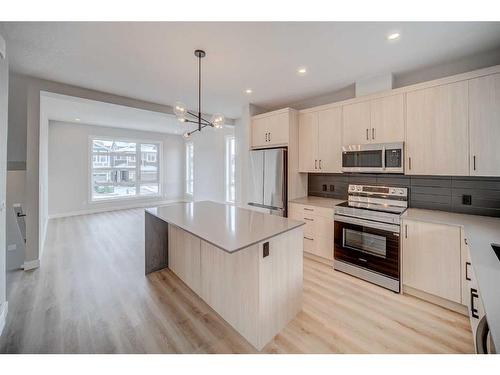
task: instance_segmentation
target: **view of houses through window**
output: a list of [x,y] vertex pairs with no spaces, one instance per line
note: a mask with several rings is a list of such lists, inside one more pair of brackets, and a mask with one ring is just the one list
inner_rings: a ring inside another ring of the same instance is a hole
[[234,136],[226,136],[225,169],[225,185],[226,201],[233,203],[235,202],[235,140]]
[[119,198],[126,198],[138,196],[151,196],[160,194],[159,183],[159,143],[138,142],[109,139],[92,139],[91,166],[91,200],[96,201]]
[[185,163],[186,169],[185,173],[186,179],[185,189],[185,193],[192,196],[194,192],[194,146],[193,142],[187,142],[185,146],[186,148],[186,159]]

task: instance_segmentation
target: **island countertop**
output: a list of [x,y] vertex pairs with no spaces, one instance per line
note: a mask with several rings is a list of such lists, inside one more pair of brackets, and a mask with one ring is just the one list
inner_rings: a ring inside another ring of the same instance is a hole
[[227,252],[232,253],[304,225],[303,222],[246,209],[227,204],[218,203],[210,201],[200,201],[202,202],[179,203],[145,209],[147,212],[168,223],[176,226]]

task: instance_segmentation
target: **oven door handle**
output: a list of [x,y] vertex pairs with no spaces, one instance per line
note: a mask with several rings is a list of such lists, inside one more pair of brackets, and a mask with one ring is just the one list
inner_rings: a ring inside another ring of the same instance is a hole
[[393,233],[397,233],[399,235],[400,230],[400,226],[398,225],[384,223],[367,220],[348,216],[334,214],[334,221],[362,226],[370,228],[378,229],[386,231]]

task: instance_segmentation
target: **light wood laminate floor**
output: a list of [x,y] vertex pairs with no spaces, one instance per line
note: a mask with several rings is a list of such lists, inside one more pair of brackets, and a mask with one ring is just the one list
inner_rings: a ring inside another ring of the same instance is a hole
[[[144,277],[144,210],[135,209],[58,219],[50,221],[41,268],[29,272],[18,271],[9,275],[9,312],[4,332],[0,339],[0,353],[251,353],[256,352],[241,336],[192,292],[168,269]],[[402,296],[338,272],[325,265],[305,258],[304,271],[303,311],[262,351],[269,353],[473,353],[471,333],[467,317],[409,296]]]

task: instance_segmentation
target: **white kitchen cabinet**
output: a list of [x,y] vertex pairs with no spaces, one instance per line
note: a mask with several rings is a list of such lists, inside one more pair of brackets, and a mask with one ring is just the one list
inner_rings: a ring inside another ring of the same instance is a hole
[[465,80],[464,81],[408,92],[406,100],[407,106],[406,153],[406,174],[415,175],[460,175],[464,176],[469,174],[468,129],[468,84]]
[[397,94],[373,100],[370,103],[370,112],[371,116],[369,136],[372,143],[383,143],[402,142],[404,139],[404,98],[403,94]]
[[334,253],[333,254],[334,244],[334,230],[333,209],[292,203],[289,203],[289,218],[305,222],[304,231],[304,251],[314,255],[325,259],[329,261],[333,261]]
[[356,103],[343,106],[342,137],[342,145],[353,145],[370,143],[371,128],[370,121],[371,114],[370,113],[370,104],[369,100],[364,102]]
[[462,302],[461,263],[461,232],[460,227],[404,219],[402,229],[402,273],[403,285],[410,287],[459,304]]
[[500,135],[500,74],[497,74],[469,80],[469,116],[470,138],[470,175],[475,176],[500,176],[500,149],[499,145]]
[[288,109],[276,111],[252,117],[251,122],[251,148],[258,148],[282,146],[287,146],[289,141],[290,121],[290,113]]
[[299,172],[316,172],[318,165],[317,158],[318,160],[318,116],[317,112],[312,112],[308,113],[300,113],[299,118]]
[[316,112],[301,113],[299,117],[299,172],[341,173],[341,141],[342,111],[340,107],[330,109]]

